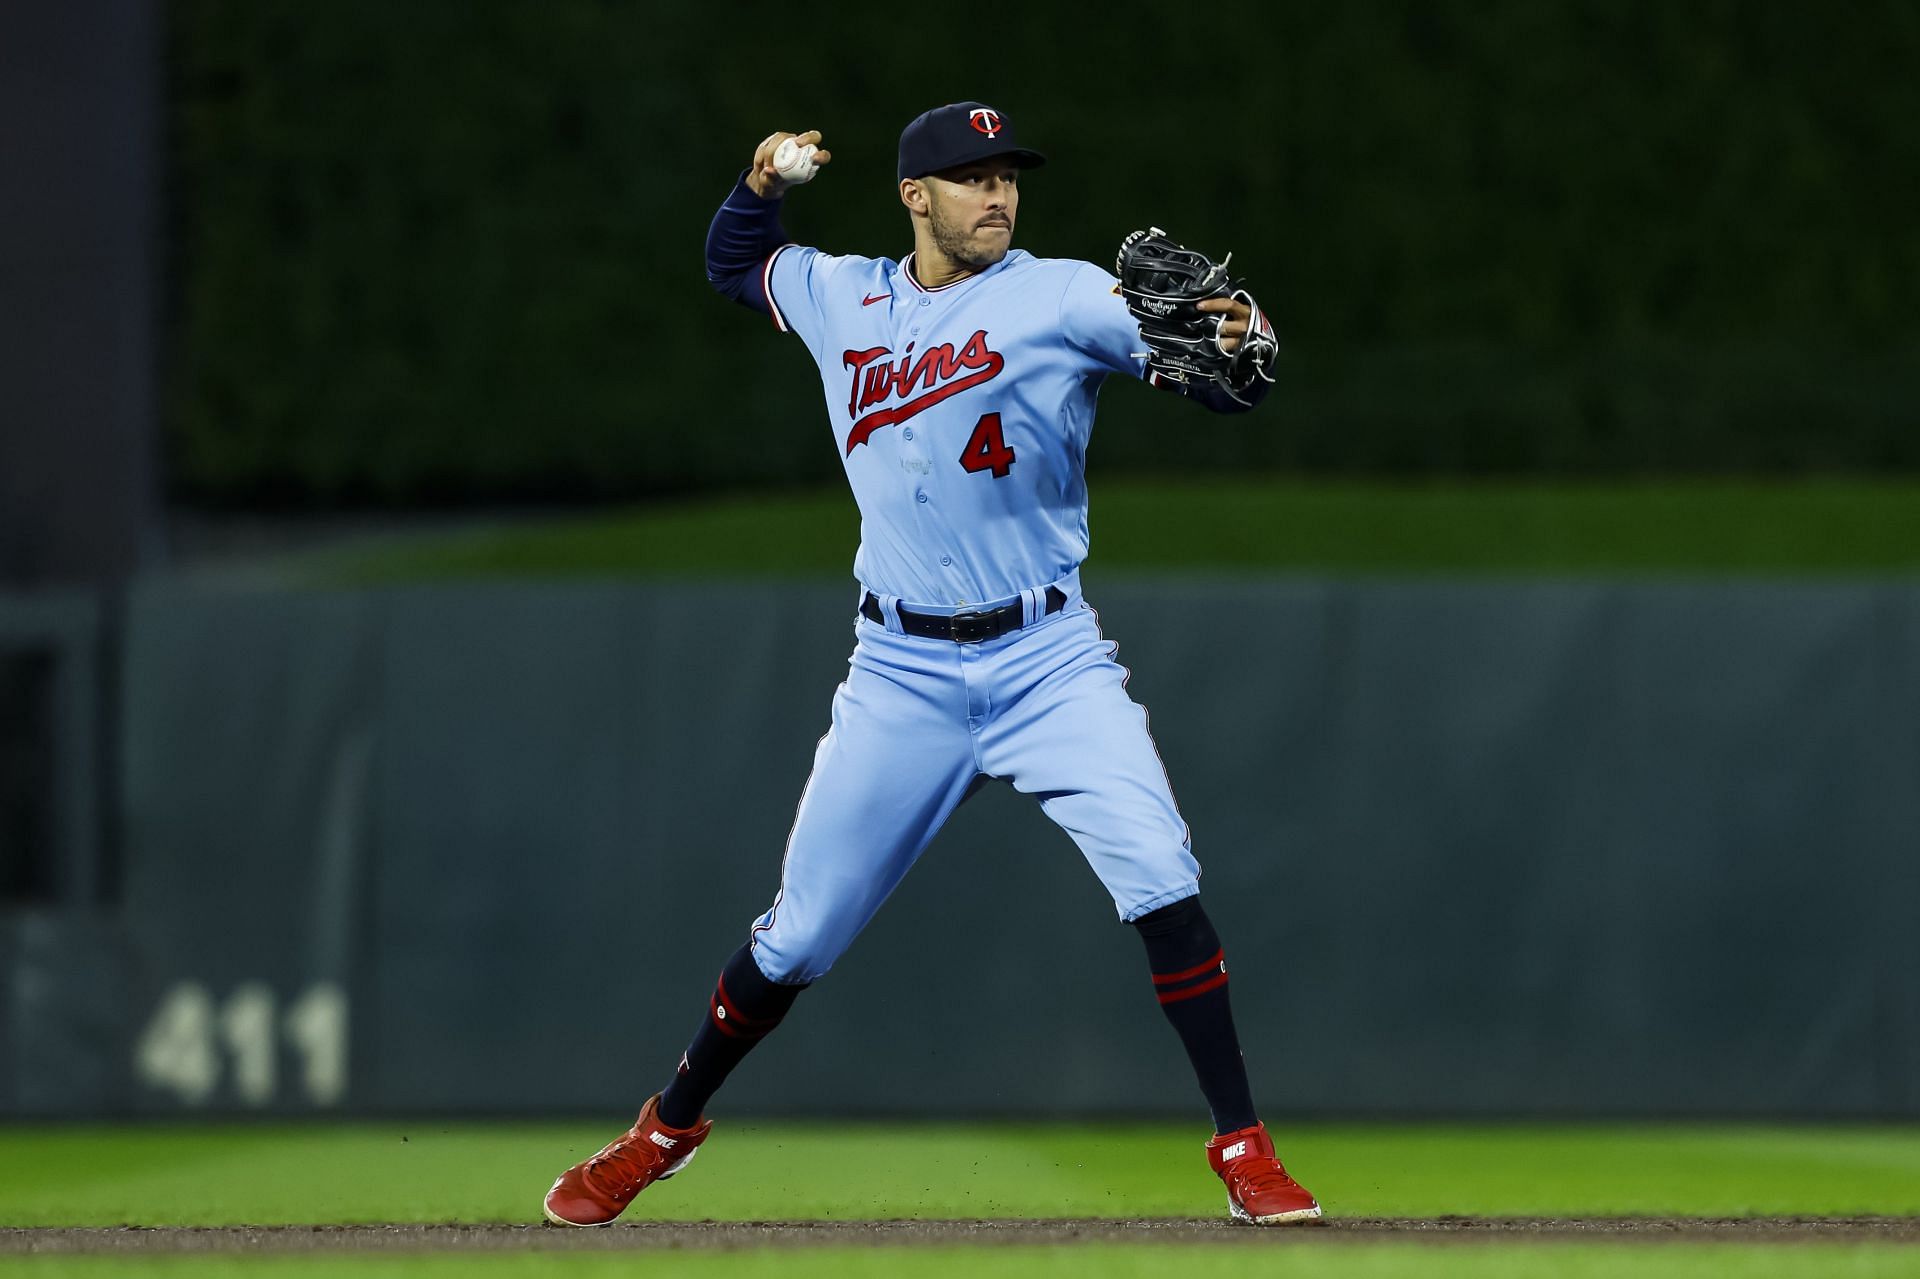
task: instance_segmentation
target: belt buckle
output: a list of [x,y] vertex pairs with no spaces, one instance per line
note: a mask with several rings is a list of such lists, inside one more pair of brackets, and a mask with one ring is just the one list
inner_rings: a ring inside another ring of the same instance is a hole
[[949,619],[949,634],[954,642],[965,643],[976,643],[995,638],[1002,632],[996,627],[997,615],[995,611],[971,611],[952,615]]

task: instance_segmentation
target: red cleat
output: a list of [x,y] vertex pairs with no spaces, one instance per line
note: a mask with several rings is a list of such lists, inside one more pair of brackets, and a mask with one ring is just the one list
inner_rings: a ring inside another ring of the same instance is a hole
[[561,1174],[547,1194],[542,1208],[547,1221],[560,1226],[600,1226],[612,1223],[644,1187],[675,1175],[690,1162],[712,1127],[710,1120],[687,1129],[667,1128],[657,1119],[658,1094],[648,1099],[631,1129],[592,1157]]
[[1256,1225],[1300,1224],[1320,1220],[1323,1211],[1311,1194],[1288,1174],[1277,1158],[1263,1123],[1214,1137],[1205,1146],[1210,1165],[1228,1187],[1230,1211],[1234,1219]]

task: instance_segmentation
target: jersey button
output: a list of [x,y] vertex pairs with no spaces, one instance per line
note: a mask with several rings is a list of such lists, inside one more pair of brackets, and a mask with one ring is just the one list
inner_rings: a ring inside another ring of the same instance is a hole
[[941,566],[951,566],[952,561],[951,561],[950,557],[943,555],[940,560]]
[[919,306],[926,307],[931,305],[930,299],[922,298],[919,302]]
[[917,501],[921,503],[926,503],[928,500],[928,495],[924,492],[919,492],[917,495]]
[[903,428],[903,439],[910,440],[914,438],[914,434],[912,428]]

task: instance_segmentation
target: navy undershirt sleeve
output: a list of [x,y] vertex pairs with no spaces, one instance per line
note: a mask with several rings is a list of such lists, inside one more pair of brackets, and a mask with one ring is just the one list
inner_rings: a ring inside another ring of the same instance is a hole
[[744,171],[711,222],[705,246],[707,278],[719,294],[770,315],[761,270],[768,256],[789,241],[779,219],[782,200],[758,197],[746,184]]

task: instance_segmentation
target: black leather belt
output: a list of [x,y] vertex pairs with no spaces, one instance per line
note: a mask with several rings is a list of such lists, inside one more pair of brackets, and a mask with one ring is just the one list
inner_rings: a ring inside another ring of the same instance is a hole
[[[983,642],[1022,628],[1023,601],[1016,601],[998,608],[958,613],[951,616],[915,613],[903,608],[897,610],[903,632],[914,636],[950,640],[961,643]],[[884,617],[876,598],[870,592],[863,595],[859,612],[870,621],[884,625]],[[1067,600],[1066,593],[1050,585],[1046,590],[1045,615],[1060,612]]]

